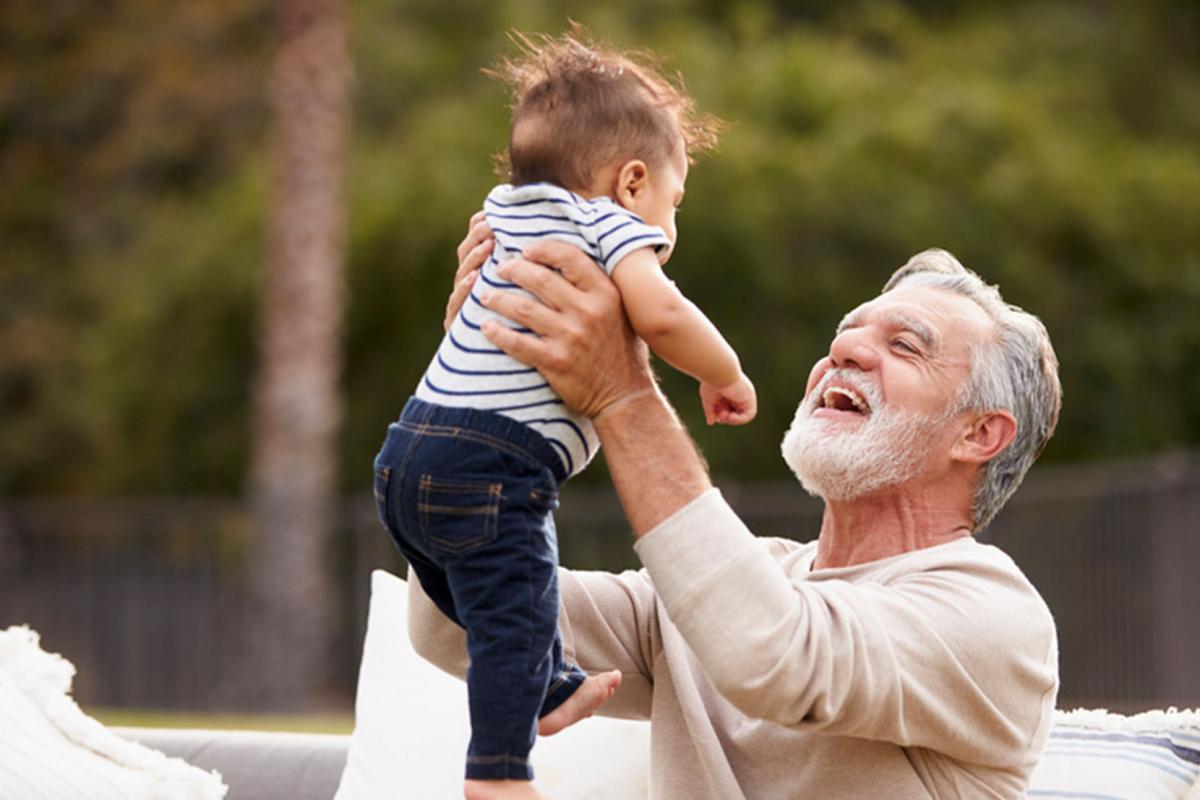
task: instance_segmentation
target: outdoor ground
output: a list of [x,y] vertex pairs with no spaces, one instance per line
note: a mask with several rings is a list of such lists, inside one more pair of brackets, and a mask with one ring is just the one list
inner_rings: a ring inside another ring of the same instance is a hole
[[83,710],[108,727],[193,728],[278,731],[335,734],[348,734],[352,732],[354,722],[351,714],[315,714],[307,715],[212,713],[196,713],[146,710],[110,709],[93,709]]

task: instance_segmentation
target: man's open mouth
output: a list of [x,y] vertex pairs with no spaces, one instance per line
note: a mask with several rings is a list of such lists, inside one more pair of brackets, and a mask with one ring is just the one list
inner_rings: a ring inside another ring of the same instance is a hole
[[822,395],[822,401],[819,407],[841,411],[856,413],[865,415],[869,413],[869,405],[861,395],[852,389],[841,386],[829,386]]

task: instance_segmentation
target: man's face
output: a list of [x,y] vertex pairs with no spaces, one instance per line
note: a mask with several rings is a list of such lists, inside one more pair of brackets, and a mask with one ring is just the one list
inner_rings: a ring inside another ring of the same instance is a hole
[[853,310],[842,322],[826,356],[811,371],[806,392],[781,448],[785,459],[807,490],[828,500],[849,500],[909,481],[948,462],[948,454],[961,428],[953,407],[970,374],[971,345],[982,342],[992,329],[988,316],[971,300],[946,290],[901,286]]

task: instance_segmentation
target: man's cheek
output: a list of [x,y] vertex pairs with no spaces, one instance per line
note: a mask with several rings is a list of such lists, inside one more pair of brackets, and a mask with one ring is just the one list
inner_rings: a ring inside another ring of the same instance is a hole
[[805,395],[807,396],[819,382],[827,370],[831,367],[832,363],[830,358],[827,356],[817,361],[810,372],[806,386]]

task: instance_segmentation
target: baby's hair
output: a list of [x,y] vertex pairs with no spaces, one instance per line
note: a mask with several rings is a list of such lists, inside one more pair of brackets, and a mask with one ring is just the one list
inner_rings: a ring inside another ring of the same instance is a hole
[[668,160],[681,137],[689,164],[697,154],[714,149],[722,123],[717,118],[697,111],[678,74],[672,82],[658,69],[658,58],[644,51],[622,53],[587,40],[578,24],[561,36],[510,34],[519,51],[515,57],[504,57],[484,74],[507,83],[513,92],[512,121],[507,159],[499,158],[501,173],[515,185],[546,181],[577,190],[589,187],[598,170],[618,158],[640,158],[655,166]]

